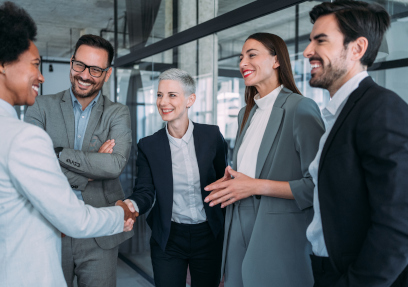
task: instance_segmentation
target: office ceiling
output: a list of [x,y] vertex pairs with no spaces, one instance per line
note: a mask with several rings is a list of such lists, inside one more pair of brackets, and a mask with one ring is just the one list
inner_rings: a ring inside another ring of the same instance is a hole
[[[36,44],[39,49],[41,56],[51,58],[69,58],[72,54],[73,47],[80,35],[88,33],[100,35],[101,31],[109,31],[102,33],[103,37],[113,42],[114,35],[113,32],[114,23],[113,22],[114,12],[113,8],[114,0],[14,0],[13,2],[22,7],[29,13],[37,24],[38,32]],[[277,29],[281,20],[293,18],[294,9],[287,9],[286,12],[292,14],[279,13],[269,17],[268,21],[261,21],[266,19],[265,18],[242,25],[236,28],[228,29],[227,33],[219,32],[219,38],[220,44],[234,40],[243,39],[253,31],[255,25],[260,30],[275,26]],[[218,15],[239,7],[254,1],[255,0],[214,0],[218,5]],[[126,11],[126,0],[118,0],[119,30],[123,30],[124,11]],[[308,18],[307,11],[315,0],[310,2],[305,2],[301,5],[300,16],[302,20]],[[407,6],[408,0],[382,0],[384,7],[393,3],[398,3],[403,6]],[[310,29],[309,25],[301,25],[300,35],[305,33],[304,29]],[[164,21],[164,17],[157,17],[156,22]],[[164,23],[155,23],[155,25],[164,26]],[[0,0],[0,4],[6,1]]]
[[[102,29],[113,28],[113,0],[14,0],[13,2],[26,10],[32,17],[37,25],[38,31],[36,44],[42,57],[62,57],[66,58],[71,56],[71,49],[75,44],[81,33],[86,33],[99,34]],[[0,0],[0,3],[4,3],[4,0]]]

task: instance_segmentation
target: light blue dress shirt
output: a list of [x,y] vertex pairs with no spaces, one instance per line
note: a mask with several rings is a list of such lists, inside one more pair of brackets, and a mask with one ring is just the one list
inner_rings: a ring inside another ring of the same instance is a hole
[[324,257],[328,257],[328,254],[324,239],[318,194],[318,170],[322,151],[326,141],[330,133],[350,94],[356,89],[357,89],[361,81],[368,76],[368,72],[364,71],[357,74],[343,85],[334,95],[328,104],[322,111],[323,120],[325,124],[326,130],[319,142],[319,149],[315,158],[309,166],[309,172],[313,179],[314,186],[314,196],[313,201],[314,213],[314,217],[306,232],[307,238],[311,242],[314,255]]
[[[82,111],[82,105],[78,101],[74,95],[70,87],[70,93],[72,101],[75,121],[75,133],[74,150],[81,150],[82,148],[83,141],[91,113],[92,109],[96,104],[102,92],[99,92],[98,94],[90,104],[86,107],[84,111]],[[81,191],[73,189],[74,192],[78,198],[78,199],[83,200]]]
[[13,115],[13,117],[18,119],[17,113],[13,106],[7,102],[1,99],[0,100],[0,107],[7,111],[12,117]]

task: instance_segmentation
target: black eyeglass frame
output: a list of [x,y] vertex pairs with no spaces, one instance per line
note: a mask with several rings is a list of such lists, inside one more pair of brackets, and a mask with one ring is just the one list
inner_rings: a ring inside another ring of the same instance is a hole
[[[103,69],[97,66],[89,66],[80,61],[79,61],[72,59],[71,62],[71,69],[72,69],[76,72],[80,73],[84,71],[88,68],[89,74],[93,77],[98,78],[102,76],[104,71],[105,72],[107,71],[112,67],[110,66],[106,67],[108,68]],[[84,65],[84,69],[82,71],[78,71],[73,68],[74,62],[80,63],[80,64]],[[91,68],[96,68],[101,70],[102,71],[101,75],[97,76],[93,75],[91,72]]]

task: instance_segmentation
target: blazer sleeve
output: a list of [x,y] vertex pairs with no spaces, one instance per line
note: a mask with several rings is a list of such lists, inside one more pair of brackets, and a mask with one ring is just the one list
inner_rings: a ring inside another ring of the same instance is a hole
[[408,259],[408,149],[408,105],[396,95],[388,93],[370,100],[369,105],[376,105],[372,110],[366,106],[362,111],[355,131],[357,138],[356,144],[368,191],[368,198],[371,209],[371,224],[368,230],[366,238],[356,260],[338,282],[332,286],[390,286],[407,265]]
[[112,114],[112,118],[110,122],[108,138],[115,140],[115,145],[112,154],[93,152],[85,152],[68,148],[64,148],[59,158],[60,165],[67,169],[83,176],[96,180],[113,179],[118,178],[125,167],[130,154],[132,140],[130,122],[130,115],[128,107],[122,106],[116,113]]
[[310,164],[314,159],[317,153],[320,139],[325,130],[320,111],[317,105],[313,100],[303,97],[298,103],[294,114],[293,127],[293,135],[295,147],[296,150],[299,155],[303,178],[297,180],[289,181],[290,187],[298,207],[302,210],[313,205],[313,196],[314,184],[311,176],[308,170]]
[[24,197],[54,226],[60,231],[72,237],[79,238],[90,238],[116,234],[123,231],[124,219],[124,213],[122,208],[117,206],[113,207],[97,208],[87,205],[78,199],[72,191],[65,177],[61,172],[60,167],[54,153],[51,139],[45,132],[32,126],[28,126],[15,137],[8,153],[8,169],[10,173],[10,177],[16,190]]
[[143,214],[147,212],[152,206],[155,198],[155,188],[152,175],[151,169],[147,158],[144,149],[143,139],[138,142],[138,152],[136,164],[137,166],[137,176],[134,187],[132,195],[129,196],[128,199],[135,201],[139,210],[139,214]]
[[[34,105],[30,106],[27,110],[24,118],[25,122],[35,125],[40,128],[44,130],[45,130],[45,120],[41,113],[38,101],[35,101]],[[64,173],[68,180],[70,185],[73,186],[77,186],[76,190],[77,189],[83,191],[86,187],[88,183],[89,182],[87,177],[78,174],[67,169],[63,167],[61,167],[62,172]]]

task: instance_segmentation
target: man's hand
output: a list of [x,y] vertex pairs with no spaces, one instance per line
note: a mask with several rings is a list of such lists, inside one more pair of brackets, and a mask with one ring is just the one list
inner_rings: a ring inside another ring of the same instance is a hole
[[[111,154],[113,152],[113,148],[115,145],[115,140],[113,139],[109,140],[108,140],[104,143],[102,145],[98,151],[98,153],[107,153]],[[93,181],[93,179],[89,178],[88,180],[89,182]]]
[[127,205],[121,200],[119,200],[114,204],[117,206],[119,206],[123,208],[124,210],[124,222],[125,220],[124,226],[124,230],[125,232],[130,231],[134,228],[133,227],[134,222],[139,215],[138,212],[131,212]]
[[111,140],[108,140],[104,143],[102,145],[98,151],[98,153],[107,153],[111,154],[113,152],[113,148],[115,145],[115,140],[113,139],[109,139]]
[[[256,182],[257,180],[235,171],[229,166],[226,169],[224,177],[217,181],[205,187],[205,191],[212,191],[204,200],[206,203],[210,202],[209,206],[214,206],[221,203],[221,209],[231,204],[236,201],[246,198],[252,195],[257,186]],[[230,180],[232,175],[235,180]]]

